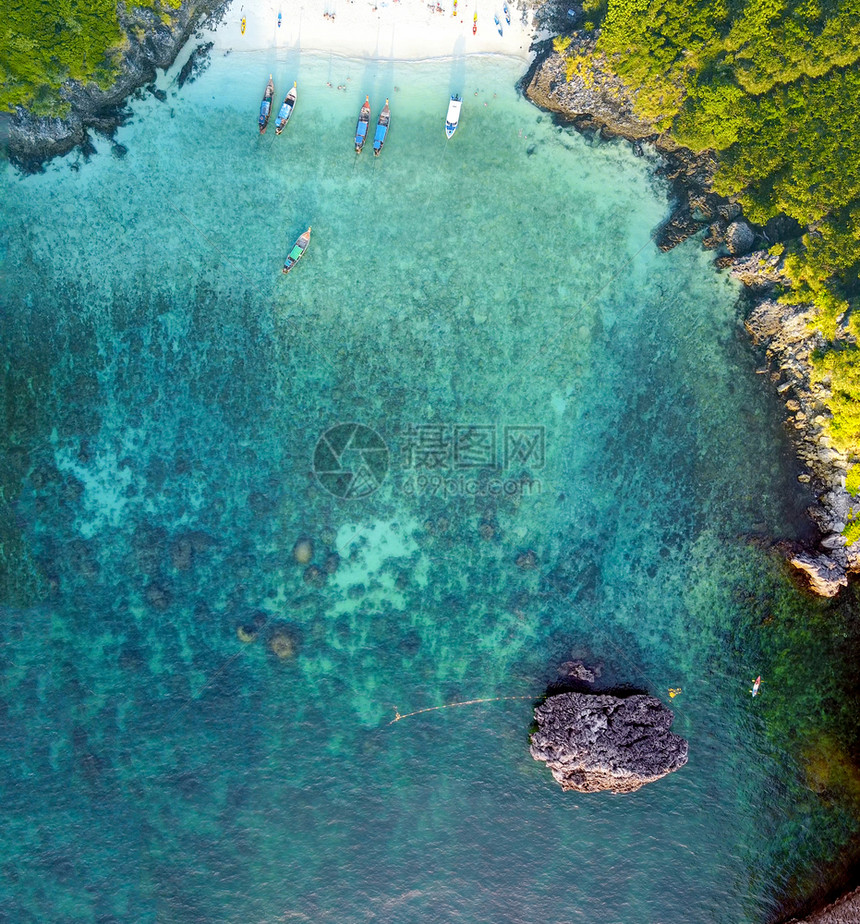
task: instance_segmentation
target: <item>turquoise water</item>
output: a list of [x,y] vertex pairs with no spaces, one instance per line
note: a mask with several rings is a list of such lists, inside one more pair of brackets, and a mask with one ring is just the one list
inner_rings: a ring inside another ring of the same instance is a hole
[[[777,411],[740,328],[736,286],[712,271],[695,241],[661,256],[649,237],[668,207],[652,166],[618,145],[593,146],[554,125],[513,92],[519,65],[498,60],[377,66],[326,58],[227,55],[165,104],[143,99],[118,137],[129,153],[117,159],[106,141],[87,165],[72,155],[34,178],[4,173],[2,312],[4,389],[2,548],[2,908],[12,921],[195,921],[762,922],[826,881],[857,825],[835,789],[812,785],[801,754],[779,731],[826,708],[770,678],[824,650],[815,667],[837,684],[845,674],[843,640],[856,629],[851,611],[806,601],[754,539],[802,534],[806,504]],[[565,795],[527,752],[531,705],[572,656],[602,667],[601,681],[656,692],[680,685],[675,730],[691,742],[687,767],[629,797]],[[391,96],[392,131],[381,158],[352,154],[353,122],[368,90],[375,110]],[[255,134],[257,104],[270,69],[280,96],[298,78],[299,104],[284,136]],[[345,467],[366,462],[365,479],[353,484],[321,473],[320,437],[328,434]],[[465,90],[461,129],[447,145],[442,128],[449,91]],[[289,278],[279,271],[294,238],[312,224],[310,250]],[[391,719],[446,702],[495,701]],[[753,702],[746,690],[760,672],[765,694]],[[808,618],[796,648],[791,620]],[[287,639],[284,659],[269,648],[274,637]]]

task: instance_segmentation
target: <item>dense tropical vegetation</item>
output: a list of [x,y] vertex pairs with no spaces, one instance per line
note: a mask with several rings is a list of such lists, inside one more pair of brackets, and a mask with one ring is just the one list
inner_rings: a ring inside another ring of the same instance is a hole
[[[0,111],[9,111],[19,104],[39,115],[63,115],[69,109],[58,91],[64,81],[70,78],[107,87],[116,78],[120,57],[129,40],[119,21],[117,0],[11,0],[0,19]],[[169,21],[169,10],[179,8],[180,0],[135,0],[133,7],[156,9],[165,21]]]
[[860,315],[860,47],[860,0],[586,0],[587,28],[601,25],[597,48],[632,90],[640,113],[692,150],[715,149],[720,166],[714,185],[718,193],[737,196],[749,218],[760,224],[781,213],[797,220],[806,231],[800,240],[789,242],[784,265],[793,287],[782,298],[815,305],[815,323],[829,344],[814,360],[816,376],[829,378],[833,388],[831,434],[835,446],[860,456]]

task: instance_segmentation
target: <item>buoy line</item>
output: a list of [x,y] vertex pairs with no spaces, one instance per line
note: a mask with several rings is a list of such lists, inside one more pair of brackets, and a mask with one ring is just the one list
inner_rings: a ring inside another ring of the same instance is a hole
[[525,695],[507,696],[488,698],[482,698],[466,701],[455,702],[432,707],[428,707],[401,715],[395,706],[395,718],[388,723],[389,726],[403,719],[424,713],[450,708],[483,703],[510,700],[532,699],[536,698],[531,694]]

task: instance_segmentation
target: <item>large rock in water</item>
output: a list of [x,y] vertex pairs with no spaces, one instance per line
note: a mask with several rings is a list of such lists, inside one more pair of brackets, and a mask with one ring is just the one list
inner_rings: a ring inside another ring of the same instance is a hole
[[688,745],[684,739],[669,731],[675,714],[654,697],[639,695],[621,698],[615,696],[578,693],[565,693],[549,697],[534,710],[538,729],[532,736],[530,749],[533,757],[546,762],[563,789],[584,792],[610,791],[618,793],[631,792],[680,768],[688,761]]

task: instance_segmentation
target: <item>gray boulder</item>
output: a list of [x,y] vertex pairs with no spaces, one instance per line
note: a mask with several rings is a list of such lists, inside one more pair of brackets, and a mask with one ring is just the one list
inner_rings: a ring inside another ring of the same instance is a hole
[[731,255],[742,255],[750,252],[754,246],[755,240],[755,234],[752,229],[746,222],[740,221],[735,221],[728,225],[726,232],[726,244]]
[[656,698],[644,695],[625,697],[579,693],[566,693],[550,697],[535,709],[537,729],[532,735],[530,751],[535,760],[544,760],[564,790],[586,792],[609,791],[619,793],[631,792],[680,768],[687,762],[688,746],[685,740],[669,731],[675,715]]

